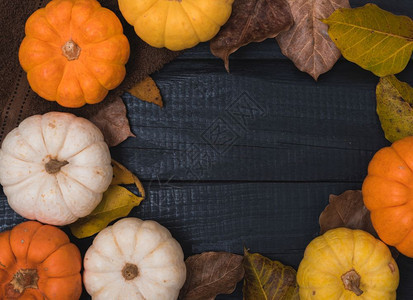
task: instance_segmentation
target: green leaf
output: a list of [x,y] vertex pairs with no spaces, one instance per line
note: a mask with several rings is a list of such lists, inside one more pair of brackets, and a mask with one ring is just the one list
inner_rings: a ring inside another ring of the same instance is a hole
[[244,300],[267,300],[271,299],[284,300],[299,300],[298,289],[298,285],[296,281],[296,272],[292,267],[283,265],[283,264],[277,261],[273,261],[257,253],[251,254],[244,248],[244,258],[243,265],[245,270],[243,292]]
[[73,235],[79,238],[83,238],[88,237],[102,230],[112,221],[119,218],[127,216],[129,214],[133,207],[138,206],[145,197],[139,197],[129,191],[125,188],[117,185],[111,185],[103,195],[103,199],[91,214],[78,220],[69,226]]
[[413,88],[407,83],[399,81],[395,76],[391,75],[380,79],[380,81],[376,89],[377,107],[377,111],[386,139],[392,142],[404,138],[404,137],[413,135]]
[[329,24],[329,36],[340,50],[343,56],[348,60],[357,64],[363,68],[373,72],[377,76],[383,77],[401,72],[407,65],[411,56],[413,48],[413,20],[406,16],[397,16],[380,8],[373,4],[366,4],[365,6],[353,9],[345,8],[336,10],[330,17],[322,22]]

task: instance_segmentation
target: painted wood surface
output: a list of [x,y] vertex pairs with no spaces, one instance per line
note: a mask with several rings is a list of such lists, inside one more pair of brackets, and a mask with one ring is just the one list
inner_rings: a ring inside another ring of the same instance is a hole
[[[378,78],[355,65],[342,59],[316,82],[308,75],[297,70],[293,64],[283,56],[274,40],[267,40],[262,43],[246,46],[230,57],[230,74],[226,73],[222,61],[212,56],[206,43],[188,51],[153,76],[161,91],[165,105],[163,109],[125,94],[123,98],[127,106],[130,123],[136,138],[130,138],[111,150],[114,159],[124,164],[143,181],[149,198],[131,212],[131,216],[155,220],[167,227],[181,244],[186,256],[207,251],[227,251],[241,254],[244,247],[297,268],[307,243],[319,234],[318,217],[326,205],[330,194],[339,194],[348,189],[359,189],[367,171],[368,162],[377,150],[389,144],[385,139],[375,109],[375,88]],[[398,299],[406,300],[413,299],[413,259],[400,256],[398,260],[401,276]],[[389,1],[373,1],[391,12],[413,16],[413,2],[409,0]],[[8,208],[5,196],[0,194],[0,215],[16,224],[23,220]],[[413,63],[398,78],[413,84]],[[217,300],[242,299],[241,283],[233,295],[220,295]],[[84,253],[91,243],[92,237],[79,241],[72,237]],[[353,7],[364,5],[368,1],[350,1]],[[0,224],[0,230],[10,229],[12,225]]]

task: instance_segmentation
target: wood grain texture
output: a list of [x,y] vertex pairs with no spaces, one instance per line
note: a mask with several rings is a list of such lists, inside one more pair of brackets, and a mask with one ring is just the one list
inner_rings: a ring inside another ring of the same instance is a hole
[[[274,39],[243,47],[231,56],[231,73],[227,74],[220,60],[211,55],[207,42],[188,51],[153,76],[161,91],[165,106],[161,109],[153,104],[143,102],[127,94],[123,96],[127,109],[132,131],[136,136],[111,149],[113,158],[126,166],[142,179],[148,196],[139,207],[133,209],[130,215],[146,219],[154,219],[168,228],[183,247],[186,256],[207,251],[226,251],[242,254],[244,247],[297,268],[306,246],[319,233],[318,217],[326,205],[330,194],[339,194],[349,189],[360,189],[371,157],[378,149],[388,144],[384,137],[375,109],[375,88],[379,78],[342,58],[327,74],[321,75],[317,83],[309,76],[296,69],[281,53]],[[401,276],[398,299],[405,300],[413,299],[413,259],[401,256],[397,259]],[[8,207],[4,194],[0,191],[0,232],[24,221]],[[413,2],[409,0],[389,1],[382,0],[373,2],[394,13],[413,16]],[[237,290],[231,295],[218,295],[217,300],[242,300],[242,284],[238,284]],[[413,65],[411,61],[406,70],[397,77],[413,85]],[[93,238],[78,240],[70,235],[83,254],[91,244]],[[361,6],[370,1],[349,1],[352,7]],[[90,299],[85,292],[81,299]]]

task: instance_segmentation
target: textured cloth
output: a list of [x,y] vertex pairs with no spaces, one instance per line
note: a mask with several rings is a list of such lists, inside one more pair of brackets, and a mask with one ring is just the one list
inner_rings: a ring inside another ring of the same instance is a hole
[[26,78],[26,74],[21,67],[18,60],[18,52],[20,44],[24,36],[24,28],[27,18],[36,10],[46,5],[50,0],[5,0],[0,2],[0,26],[1,30],[0,53],[0,143],[8,132],[17,126],[22,120],[31,115],[53,111],[67,111],[89,119],[111,103],[125,91],[148,75],[160,69],[163,65],[176,57],[180,53],[170,51],[166,49],[157,49],[148,45],[138,38],[134,31],[133,27],[126,23],[117,6],[117,0],[99,0],[101,5],[113,11],[122,22],[125,34],[129,40],[131,51],[130,57],[126,67],[127,72],[126,77],[119,87],[109,92],[105,100],[98,104],[82,106],[82,108],[72,109],[63,108],[56,103],[47,101],[41,98],[31,90]]

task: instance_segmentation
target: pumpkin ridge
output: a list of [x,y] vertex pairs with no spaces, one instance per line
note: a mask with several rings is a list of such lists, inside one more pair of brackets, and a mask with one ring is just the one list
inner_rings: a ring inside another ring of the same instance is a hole
[[[49,26],[49,27],[56,35],[56,36],[60,37],[60,34],[55,29],[49,22],[47,19],[46,14],[46,12],[44,8],[37,10],[40,11],[36,14],[40,15],[35,17],[38,18],[43,17],[46,21]],[[58,48],[60,47],[60,44],[58,43],[55,44],[50,41],[47,41],[39,38],[33,35],[27,35],[25,29],[25,35],[34,39],[40,40],[41,41],[46,42]],[[34,13],[36,13],[35,11]]]
[[[46,20],[50,27],[51,28],[54,30],[61,39],[63,38],[59,32],[62,31],[59,29],[54,27],[52,23],[50,21],[48,17],[48,13],[46,11],[47,4],[46,7],[43,8],[45,13],[44,14]],[[72,11],[74,3],[74,1],[70,1],[72,2],[72,6],[71,10],[70,15],[72,15]],[[71,35],[70,29],[71,31],[71,26],[69,25],[69,35]],[[69,24],[72,24],[71,23],[71,18],[70,16]]]
[[[33,239],[33,238],[37,232],[42,226],[38,226],[40,227],[37,227],[28,242],[29,244],[26,248],[25,256],[24,259],[24,263],[27,264],[28,252],[29,249],[32,241]],[[16,257],[16,263],[18,263],[18,259]],[[13,256],[14,254],[13,250],[12,248]],[[11,237],[11,234],[10,235]]]
[[219,27],[223,26],[221,25],[215,21],[215,20],[211,18],[206,14],[205,13],[203,10],[196,5],[196,2],[194,2],[191,0],[185,0],[185,2],[191,5],[207,19],[212,23],[213,23]]
[[55,175],[54,174],[56,181],[56,185],[58,188],[61,195],[61,197],[66,206],[68,210],[69,212],[70,210],[71,215],[72,215],[78,218],[82,217],[83,216],[79,216],[74,213],[68,204],[64,196],[63,195],[62,189],[61,188],[60,183],[57,176]]
[[[133,23],[135,24],[136,23],[138,18],[146,13],[154,6],[160,1],[163,1],[161,0],[156,0],[158,1],[154,1],[145,11],[140,14],[137,14],[137,15]],[[133,26],[135,26],[134,24]]]
[[[99,193],[97,192],[92,190],[88,187],[86,186],[81,182],[75,178],[71,177],[70,175],[66,173],[62,170],[60,172],[65,176],[76,182],[85,188],[95,193]],[[60,186],[59,187],[60,189]]]
[[332,252],[337,262],[339,262],[339,264],[342,269],[346,269],[345,266],[342,265],[342,262],[339,255],[335,252],[334,248],[330,243],[330,239],[325,237],[325,235],[320,236],[324,239],[325,243],[331,251],[331,254]]
[[413,173],[413,170],[411,166],[409,166],[409,165],[403,157],[398,151],[396,148],[392,147],[391,148],[396,155],[405,163],[411,173]]
[[195,28],[194,24],[192,22],[191,18],[185,8],[182,4],[179,4],[179,7],[183,10],[184,14],[186,17],[193,30],[194,33],[197,38],[198,42],[202,41],[201,40],[198,34],[198,33]]
[[[394,246],[403,242],[404,240],[408,235],[412,230],[413,232],[413,228],[412,228],[405,234],[407,235],[403,235],[403,237],[398,239],[400,240],[398,241],[400,242],[398,242],[393,245],[394,244],[390,244],[388,245]],[[378,209],[371,212],[371,214],[372,214],[377,211],[382,210],[387,210],[387,208],[392,208],[390,207],[384,207],[379,209]],[[407,205],[409,203],[406,203],[406,204],[398,206],[391,206],[394,207],[398,207]],[[400,237],[400,232],[398,232],[399,237]],[[375,227],[374,223],[373,222],[373,227]],[[380,236],[379,232],[378,235]]]

